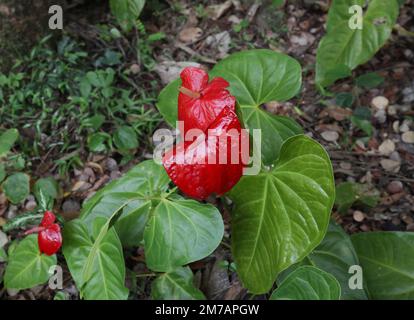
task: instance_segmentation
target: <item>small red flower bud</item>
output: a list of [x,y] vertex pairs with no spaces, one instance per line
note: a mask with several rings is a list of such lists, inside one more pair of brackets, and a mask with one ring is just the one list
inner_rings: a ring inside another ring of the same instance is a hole
[[54,223],[56,219],[55,215],[51,211],[46,211],[41,222],[38,226],[26,231],[25,234],[26,235],[34,233],[38,233],[38,244],[40,252],[50,256],[56,253],[60,248],[62,244],[62,239],[60,227],[57,223]]

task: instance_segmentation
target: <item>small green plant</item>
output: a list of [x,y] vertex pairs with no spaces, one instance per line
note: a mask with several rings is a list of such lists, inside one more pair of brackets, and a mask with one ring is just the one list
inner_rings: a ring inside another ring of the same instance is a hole
[[24,157],[20,154],[15,154],[10,152],[17,140],[19,136],[17,129],[10,129],[0,134],[0,178],[1,188],[9,201],[14,204],[17,204],[24,200],[29,195],[30,189],[30,178],[26,173],[19,172],[25,168],[25,162]]
[[[327,25],[327,32],[320,42],[317,53],[316,70],[316,83],[319,89],[322,90],[339,79],[351,76],[351,72],[358,66],[365,63],[370,60],[373,56],[386,42],[390,36],[397,19],[399,11],[399,4],[397,0],[384,1],[380,0],[371,0],[367,6],[365,0],[342,0],[333,2],[329,10]],[[354,8],[356,6],[366,11],[360,17],[358,13],[349,13],[350,8]],[[352,23],[359,20],[360,26],[352,26]]]
[[143,8],[145,4],[145,0],[111,0],[109,1],[112,14],[116,17],[118,23],[125,32],[129,32],[136,24]]
[[[92,62],[81,46],[69,38],[65,36],[57,45],[57,51],[48,48],[49,38],[45,38],[22,61],[18,61],[9,74],[0,74],[0,102],[2,106],[0,113],[0,122],[6,126],[18,125],[21,129],[30,131],[34,139],[20,139],[19,145],[23,153],[31,157],[38,157],[47,146],[57,153],[73,153],[84,145],[81,136],[88,136],[87,146],[94,152],[118,151],[123,155],[133,153],[138,146],[138,139],[153,130],[160,120],[159,116],[148,105],[155,100],[148,91],[138,87],[134,91],[129,87],[128,76],[122,71],[115,71],[122,65],[121,54],[109,49]],[[123,128],[122,133],[128,132],[128,135],[120,134],[119,128]],[[63,168],[62,160],[59,165]],[[47,136],[51,131],[53,135]],[[117,143],[112,143],[113,138]]]

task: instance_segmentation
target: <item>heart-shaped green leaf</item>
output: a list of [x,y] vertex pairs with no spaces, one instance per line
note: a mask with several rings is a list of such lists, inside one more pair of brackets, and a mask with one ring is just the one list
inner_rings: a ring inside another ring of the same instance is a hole
[[21,173],[15,173],[8,177],[4,182],[2,186],[4,192],[9,201],[14,204],[18,204],[27,198],[30,192],[30,178],[27,174]]
[[331,85],[337,80],[344,77],[350,76],[353,69],[371,59],[374,54],[383,46],[389,37],[398,16],[399,7],[396,0],[382,1],[384,0],[371,0],[363,17],[362,29],[354,28],[350,28],[349,22],[354,14],[349,13],[349,8],[354,5],[358,5],[364,7],[366,0],[342,0],[340,1],[334,1],[329,11],[327,26],[327,33],[322,39],[319,45],[317,53],[316,70],[316,82],[319,87],[325,87]]
[[333,275],[340,283],[342,290],[342,299],[359,299],[357,300],[367,299],[364,289],[357,289],[351,290],[349,286],[349,279],[351,275],[349,272],[349,268],[354,265],[359,265],[359,260],[351,241],[349,235],[345,233],[341,226],[331,222],[326,235],[322,242],[308,257],[312,264],[325,271]]
[[189,267],[180,267],[168,273],[162,274],[153,281],[152,286],[151,295],[154,300],[204,300],[205,298],[203,293],[193,285],[193,274]]
[[47,282],[50,276],[49,268],[57,264],[56,255],[49,256],[40,253],[38,246],[37,235],[29,235],[20,242],[15,249],[9,256],[4,279],[5,288],[19,289],[18,290],[30,288]]
[[[273,162],[277,157],[283,141],[294,135],[302,133],[301,127],[293,120],[287,117],[273,115],[261,108],[262,104],[272,101],[284,101],[293,97],[299,92],[301,85],[301,66],[296,60],[286,55],[269,50],[260,49],[243,51],[231,55],[217,64],[210,73],[210,78],[222,77],[230,83],[229,91],[235,96],[240,108],[243,122],[245,127],[251,129],[262,129],[262,161],[266,164]],[[182,80],[177,79],[164,88],[160,93],[157,105],[158,109],[168,123],[174,127],[177,120],[177,111],[178,89]]]
[[147,161],[140,164],[120,178],[107,186],[87,202],[82,212],[82,219],[90,228],[97,217],[111,217],[116,210],[123,209],[115,224],[116,230],[125,246],[140,245],[143,238],[147,265],[154,271],[164,272],[203,258],[211,253],[219,244],[223,236],[224,228],[220,212],[212,205],[199,203],[193,200],[186,200],[174,194],[169,194],[165,192],[170,181],[163,167],[152,161]]
[[109,217],[113,211],[122,206],[122,204],[127,203],[120,218],[116,222],[115,227],[120,238],[124,246],[130,246],[139,245],[143,239],[143,232],[151,207],[150,196],[158,196],[167,189],[170,180],[164,169],[159,165],[152,161],[144,161],[129,171],[119,179],[112,182],[98,192],[85,204],[81,213],[81,217],[90,228],[95,218],[100,216]]
[[277,275],[286,268],[302,259],[321,242],[328,226],[330,213],[332,208],[335,196],[334,181],[331,163],[325,150],[316,142],[307,136],[299,135],[289,139],[283,144],[279,158],[276,162],[274,168],[269,171],[264,171],[255,176],[244,176],[229,194],[234,203],[234,209],[232,213],[232,249],[239,275],[245,286],[253,293],[265,293],[270,289]]
[[181,79],[176,79],[168,84],[160,93],[157,101],[156,106],[166,122],[172,127],[176,127],[176,122],[178,119],[178,102],[179,88],[181,85]]
[[337,280],[330,274],[315,267],[309,266],[301,266],[290,274],[271,295],[271,300],[339,300],[341,295],[341,288]]
[[1,157],[7,154],[13,146],[19,136],[18,130],[16,129],[9,129],[0,135],[0,157]]
[[82,297],[88,300],[125,300],[128,296],[128,289],[124,286],[125,276],[125,266],[121,243],[114,228],[107,229],[107,219],[103,218],[96,218],[91,235],[85,223],[78,219],[66,223],[63,232],[63,252],[72,276],[80,292]]
[[262,104],[272,101],[285,101],[292,98],[299,92],[301,85],[301,66],[296,60],[286,55],[269,50],[260,49],[256,50],[249,50],[236,53],[221,61],[214,67],[211,73],[212,77],[220,76],[227,80],[230,84],[229,90],[236,98],[241,110],[244,126],[249,129],[261,129],[262,137],[262,162],[268,165],[277,158],[283,141],[294,135],[302,133],[301,127],[291,118],[273,115],[261,108]]
[[369,232],[352,235],[351,239],[356,251],[363,270],[363,276],[368,288],[368,294],[371,299],[414,299],[414,233],[408,232]]
[[329,225],[327,233],[322,242],[315,250],[299,263],[291,267],[282,273],[278,278],[278,282],[283,280],[289,274],[298,267],[305,265],[310,265],[315,266],[331,274],[337,279],[341,286],[341,299],[350,300],[366,300],[367,296],[364,289],[350,289],[349,284],[349,280],[352,275],[349,272],[350,267],[354,265],[360,265],[359,260],[349,236],[341,227],[332,221]]
[[213,206],[209,204],[203,204],[193,200],[188,200],[178,196],[173,196],[168,199],[162,198],[151,214],[151,215],[144,233],[145,252],[146,256],[146,262],[150,269],[157,271],[170,271],[175,267],[184,265],[201,259],[212,253],[218,246],[223,236],[224,230],[223,222],[219,211]]

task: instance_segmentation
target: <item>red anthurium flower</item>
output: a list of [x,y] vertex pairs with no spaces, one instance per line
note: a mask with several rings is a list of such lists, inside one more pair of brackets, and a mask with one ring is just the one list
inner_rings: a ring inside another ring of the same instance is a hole
[[169,176],[176,185],[187,195],[200,200],[207,198],[210,194],[214,193],[221,195],[230,190],[239,180],[242,175],[243,169],[243,165],[241,155],[241,126],[236,114],[230,107],[225,107],[208,128],[209,133],[214,133],[214,135],[199,136],[197,140],[198,144],[191,141],[184,141],[175,146],[164,155],[163,160],[163,164]]
[[55,254],[60,248],[62,244],[62,239],[60,227],[57,223],[55,223],[56,218],[54,214],[50,211],[46,211],[41,222],[39,226],[31,229],[25,232],[25,235],[38,232],[38,243],[40,252],[44,253],[49,256]]
[[218,77],[213,79],[209,82],[209,78],[207,72],[202,69],[194,67],[187,67],[180,74],[182,84],[178,98],[178,120],[184,121],[185,132],[191,129],[196,128],[205,131],[213,122],[226,106],[235,111],[235,99],[226,88],[230,85],[228,82],[222,78]]

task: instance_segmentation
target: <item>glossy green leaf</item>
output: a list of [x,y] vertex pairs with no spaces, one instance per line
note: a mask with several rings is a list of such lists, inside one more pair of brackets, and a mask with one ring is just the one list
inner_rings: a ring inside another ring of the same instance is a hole
[[255,176],[244,176],[229,194],[234,203],[234,209],[232,213],[232,250],[238,273],[245,287],[254,293],[265,293],[270,289],[278,274],[285,269],[304,258],[321,242],[327,230],[329,218],[335,197],[334,181],[331,163],[325,150],[317,142],[306,136],[300,135],[288,139],[282,147],[279,158],[275,163],[274,168],[269,171],[264,171]]
[[116,147],[120,150],[125,150],[136,149],[138,146],[138,137],[135,131],[132,127],[128,126],[122,126],[116,130],[113,136],[113,140]]
[[285,101],[290,99],[298,93],[301,87],[301,66],[296,60],[286,55],[265,49],[249,50],[236,53],[221,61],[214,67],[211,73],[212,77],[220,76],[227,80],[230,84],[229,90],[236,98],[241,110],[244,126],[249,129],[262,129],[262,162],[268,165],[277,158],[283,141],[294,135],[302,133],[301,127],[291,118],[273,115],[262,109],[260,105],[272,101]]
[[330,274],[315,267],[309,266],[304,266],[298,268],[289,275],[272,294],[270,299],[273,300],[340,300],[341,288],[337,280]]
[[80,292],[82,297],[88,300],[125,300],[128,296],[128,289],[124,286],[125,278],[125,266],[121,243],[113,227],[108,229],[107,219],[103,218],[97,218],[94,222],[92,234],[88,229],[85,223],[78,219],[66,223],[63,230],[63,252],[72,276]]
[[363,16],[363,22],[362,29],[351,29],[349,26],[349,21],[354,14],[349,13],[349,8],[354,5],[365,6],[365,0],[342,0],[340,1],[334,1],[329,11],[327,26],[327,33],[320,42],[317,53],[316,70],[316,82],[319,87],[325,87],[331,85],[337,80],[344,77],[350,76],[353,69],[371,59],[376,52],[383,46],[388,39],[398,16],[398,4],[396,0],[382,1],[384,0],[371,0],[366,11]]
[[29,195],[30,191],[30,178],[27,174],[21,173],[16,173],[9,176],[4,182],[2,186],[4,192],[9,201],[14,204],[18,204],[24,200]]
[[19,136],[19,133],[17,129],[9,129],[0,135],[0,157],[1,157],[7,154],[13,146],[14,144],[17,140]]
[[[143,233],[145,226],[152,204],[149,197],[154,196],[158,196],[167,189],[170,180],[163,167],[150,160],[140,163],[120,178],[112,182],[96,193],[84,206],[81,213],[82,218],[88,226],[91,226],[95,218],[101,216],[109,217],[113,211],[120,207],[124,203],[128,203],[123,209],[123,213],[117,221],[115,227],[124,246],[130,246],[139,245],[143,238]],[[140,198],[132,201],[133,198]]]
[[181,85],[181,79],[176,79],[168,84],[160,93],[157,101],[156,106],[166,122],[172,127],[176,127],[176,123],[178,116],[178,96],[179,92],[178,90]]
[[354,265],[359,265],[359,260],[349,236],[342,228],[342,227],[331,221],[326,235],[321,244],[307,257],[313,265],[333,275],[337,279],[341,286],[342,295],[342,299],[351,300],[363,300],[368,299],[364,289],[350,289],[349,284],[349,278],[353,275],[349,273],[349,268]]
[[56,255],[49,256],[40,253],[37,240],[37,235],[29,235],[20,242],[15,249],[9,256],[4,279],[5,288],[19,289],[18,290],[30,288],[47,282],[50,276],[49,272],[49,268],[57,264]]
[[[222,77],[230,83],[229,91],[235,96],[240,107],[245,127],[251,129],[262,129],[262,160],[266,165],[272,162],[277,158],[282,142],[293,135],[302,133],[301,127],[291,118],[274,115],[262,109],[260,105],[272,101],[284,101],[293,97],[299,92],[301,85],[301,66],[296,60],[286,55],[269,50],[261,49],[243,51],[231,55],[217,64],[210,73],[210,78]],[[174,128],[177,120],[177,111],[178,89],[182,81],[178,78],[163,89],[158,98],[157,107],[164,118]]]
[[165,192],[170,181],[163,167],[151,161],[146,161],[137,166],[120,179],[111,183],[86,203],[82,212],[81,218],[90,227],[96,217],[111,217],[115,211],[122,207],[120,215],[115,224],[116,229],[124,245],[139,245],[143,239],[147,264],[152,270],[164,272],[203,258],[211,253],[219,244],[223,236],[224,228],[220,212],[213,206],[209,204],[202,204],[193,200],[186,200],[174,194],[169,195]]
[[122,29],[127,32],[130,31],[135,24],[145,4],[145,0],[110,0],[110,8],[113,15],[114,15]]
[[154,209],[147,224],[144,235],[146,262],[149,268],[155,271],[169,271],[178,266],[184,265],[201,259],[212,253],[217,247],[222,239],[224,231],[224,227],[221,215],[217,208],[209,204],[203,204],[193,200],[188,200],[178,196],[175,196],[168,199],[163,198]]
[[158,300],[201,300],[205,299],[204,294],[198,289],[194,286],[193,281],[193,273],[189,267],[180,267],[170,272],[162,274],[153,281],[152,286],[151,294],[153,299]]
[[311,265],[331,274],[337,279],[341,286],[341,299],[348,300],[367,300],[367,295],[364,289],[350,289],[349,284],[349,280],[352,275],[349,272],[350,267],[354,265],[360,265],[359,260],[349,236],[342,228],[342,227],[331,221],[329,225],[327,233],[322,242],[315,250],[299,263],[291,267],[282,273],[278,278],[278,282],[283,281],[287,275],[297,268],[304,265]]
[[353,243],[363,270],[363,276],[368,288],[368,292],[371,299],[414,299],[414,233],[408,232],[368,232],[356,234],[351,237]]

